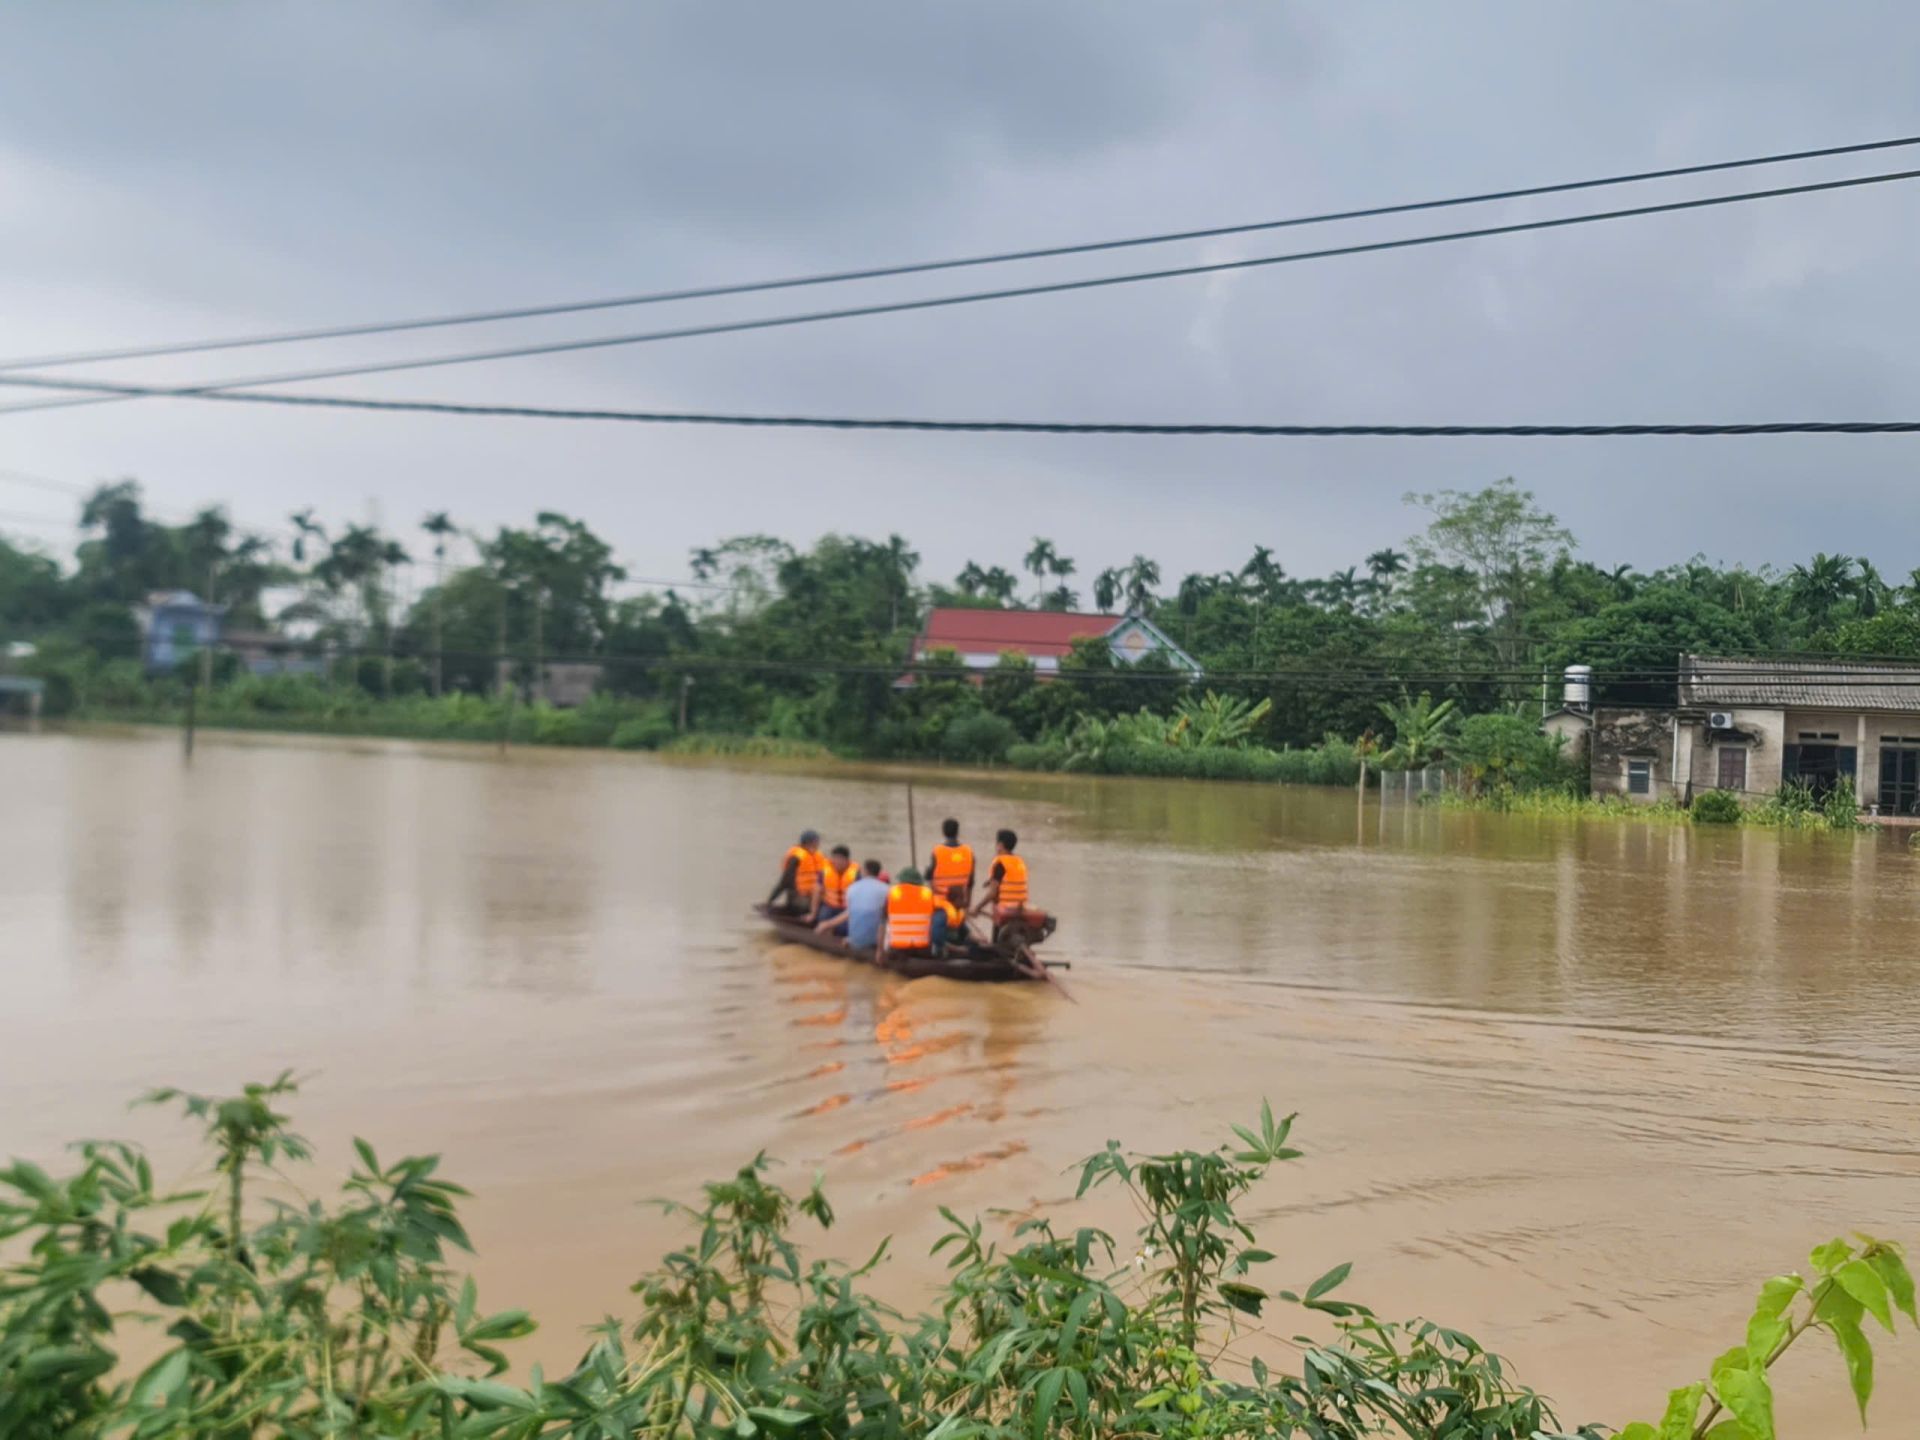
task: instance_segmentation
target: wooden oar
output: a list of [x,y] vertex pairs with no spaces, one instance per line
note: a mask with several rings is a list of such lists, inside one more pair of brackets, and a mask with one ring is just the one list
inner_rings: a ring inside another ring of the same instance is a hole
[[1024,938],[1017,938],[1014,942],[1014,954],[1016,966],[1032,977],[1050,984],[1072,1003],[1078,1003],[1071,993],[1033,953]]

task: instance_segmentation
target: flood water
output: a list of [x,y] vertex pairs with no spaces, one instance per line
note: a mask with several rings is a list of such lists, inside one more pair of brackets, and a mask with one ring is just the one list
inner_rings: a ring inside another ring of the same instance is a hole
[[[543,1318],[521,1355],[564,1365],[584,1325],[629,1308],[628,1282],[675,1232],[643,1199],[686,1195],[764,1148],[796,1187],[823,1169],[842,1219],[825,1248],[863,1257],[882,1232],[898,1237],[878,1287],[911,1302],[931,1283],[935,1207],[1034,1209],[1126,1227],[1127,1216],[1074,1202],[1066,1167],[1113,1136],[1140,1147],[1213,1142],[1270,1097],[1308,1153],[1255,1192],[1253,1221],[1278,1259],[1261,1279],[1294,1286],[1352,1258],[1351,1298],[1460,1326],[1506,1355],[1574,1421],[1633,1419],[1737,1341],[1759,1279],[1803,1264],[1810,1244],[1858,1228],[1920,1243],[1920,1007],[1914,1001],[1920,860],[1897,836],[1819,837],[1438,813],[1314,790],[1061,778],[916,777],[920,840],[952,812],[980,847],[1000,824],[1018,828],[1076,1004],[1040,987],[905,983],[767,939],[746,913],[803,825],[898,866],[908,820],[899,774],[681,762],[636,756],[203,735],[190,769],[171,734],[79,736],[0,736],[0,1152],[52,1161],[71,1137],[120,1133],[148,1140],[176,1178],[195,1162],[172,1123],[125,1102],[156,1083],[220,1089],[291,1067],[305,1078],[296,1112],[332,1179],[359,1133],[385,1154],[430,1150],[468,1187],[484,1298]],[[1809,1342],[1781,1365],[1783,1431],[1816,1436],[1858,1433],[1839,1358]],[[1882,1356],[1875,1432],[1908,1433],[1920,1404],[1920,1345],[1909,1334]]]

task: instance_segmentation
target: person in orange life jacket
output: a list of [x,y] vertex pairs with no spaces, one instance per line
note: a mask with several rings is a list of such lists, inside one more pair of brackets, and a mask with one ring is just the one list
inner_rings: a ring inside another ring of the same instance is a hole
[[860,869],[851,859],[849,847],[837,844],[823,863],[820,872],[819,903],[815,912],[816,929],[825,929],[831,922],[845,914],[847,903],[847,890],[860,876]]
[[938,955],[950,924],[949,910],[926,884],[917,868],[909,866],[903,869],[888,894],[886,923],[881,948],[892,952]]
[[996,836],[996,853],[983,898],[976,911],[990,908],[996,925],[1007,919],[1015,918],[1026,909],[1030,898],[1028,874],[1024,859],[1015,854],[1019,837],[1011,829],[1001,829]]
[[821,872],[826,862],[819,850],[819,833],[808,828],[801,834],[797,843],[786,852],[780,876],[767,902],[770,908],[785,897],[784,908],[791,914],[810,914],[817,908],[821,889]]
[[959,821],[950,818],[942,821],[943,843],[935,845],[928,869],[929,883],[935,892],[959,907],[963,913],[972,904],[975,874],[975,862],[972,848],[959,841]]

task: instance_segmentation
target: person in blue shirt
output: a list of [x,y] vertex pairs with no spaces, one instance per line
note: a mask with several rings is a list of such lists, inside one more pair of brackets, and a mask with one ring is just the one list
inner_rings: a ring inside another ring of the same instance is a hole
[[883,866],[875,858],[864,862],[862,876],[847,888],[845,912],[819,924],[816,928],[822,933],[843,935],[854,949],[871,949],[877,945],[886,914],[888,885],[880,878]]

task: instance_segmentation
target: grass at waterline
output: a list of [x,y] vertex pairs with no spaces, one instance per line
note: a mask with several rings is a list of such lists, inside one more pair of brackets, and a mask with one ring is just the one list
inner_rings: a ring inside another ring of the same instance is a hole
[[[220,1182],[212,1194],[162,1194],[137,1148],[98,1141],[81,1146],[79,1168],[57,1177],[21,1160],[0,1172],[0,1432],[14,1440],[93,1437],[629,1437],[933,1440],[1094,1437],[1531,1440],[1604,1429],[1565,1430],[1550,1406],[1469,1336],[1426,1321],[1389,1322],[1346,1297],[1347,1263],[1290,1288],[1256,1282],[1270,1272],[1318,1268],[1262,1249],[1240,1213],[1252,1191],[1301,1154],[1270,1109],[1216,1148],[1136,1155],[1114,1143],[1079,1164],[1079,1193],[1117,1187],[1141,1222],[1130,1240],[1029,1216],[1004,1247],[952,1211],[934,1250],[948,1271],[934,1306],[904,1315],[867,1296],[862,1284],[887,1253],[883,1240],[860,1267],[804,1257],[792,1230],[835,1219],[818,1181],[798,1198],[772,1182],[764,1155],[681,1208],[689,1238],[637,1279],[627,1319],[608,1319],[567,1375],[512,1381],[505,1345],[535,1329],[524,1311],[486,1312],[449,1257],[470,1247],[457,1210],[467,1192],[441,1177],[434,1156],[383,1163],[365,1142],[336,1201],[265,1206],[250,1191],[261,1171],[312,1157],[278,1107],[295,1088],[285,1076],[228,1098],[154,1093],[204,1126]],[[1873,1386],[1873,1351],[1864,1324],[1916,1320],[1913,1283],[1898,1246],[1861,1237],[1815,1248],[1811,1275],[1767,1280],[1742,1343],[1714,1360],[1708,1378],[1674,1390],[1661,1426],[1628,1425],[1622,1439],[1775,1440],[1769,1373],[1810,1330],[1825,1330],[1840,1348],[1863,1419]],[[138,1376],[121,1371],[121,1332],[142,1325],[171,1342]],[[1296,1339],[1266,1347],[1284,1363],[1241,1356],[1257,1320]]]
[[1733,824],[1814,832],[1851,832],[1871,828],[1860,816],[1852,787],[1844,783],[1825,797],[1815,797],[1805,785],[1788,784],[1777,793],[1744,804],[1725,792],[1707,791],[1696,798],[1691,809],[1667,798],[1651,803],[1634,802],[1620,795],[1583,795],[1554,790],[1527,791],[1491,790],[1475,794],[1453,791],[1425,795],[1419,803],[1434,809],[1488,812],[1543,818],[1626,820],[1655,824]]

